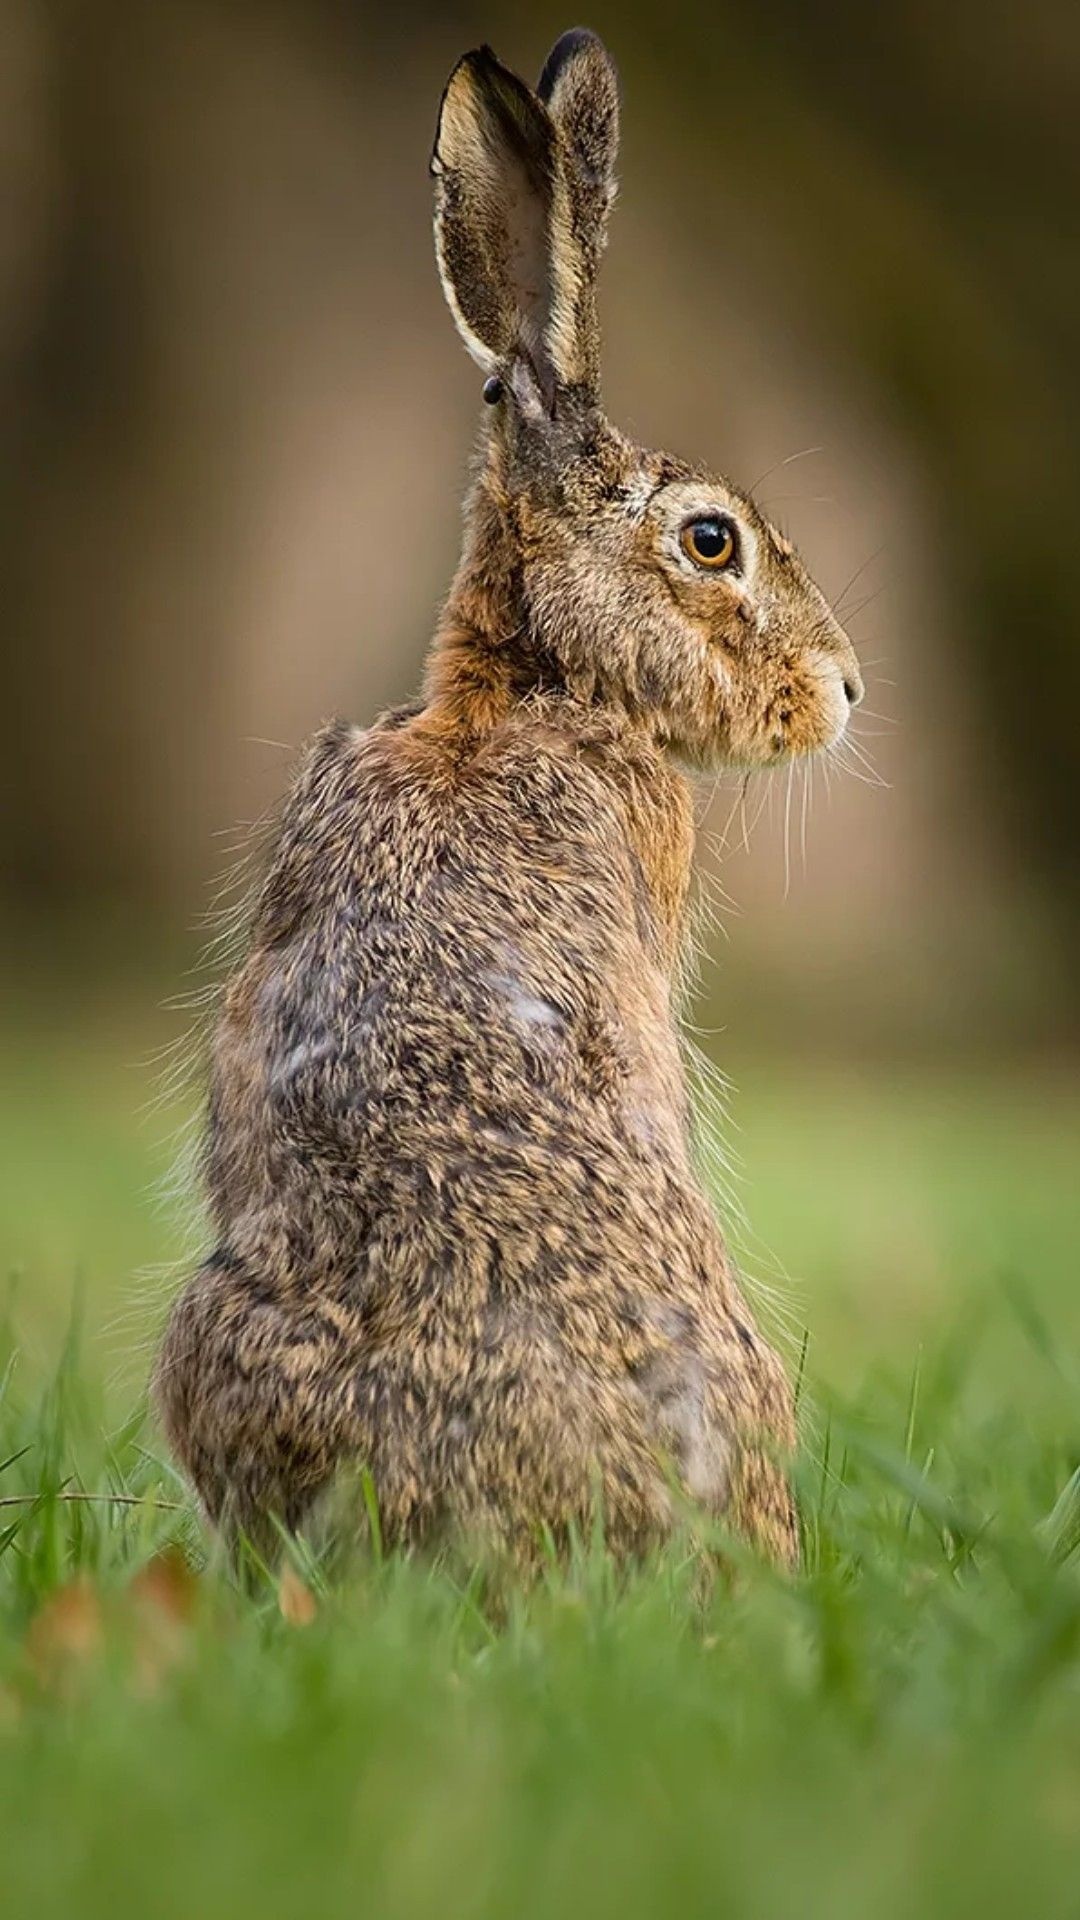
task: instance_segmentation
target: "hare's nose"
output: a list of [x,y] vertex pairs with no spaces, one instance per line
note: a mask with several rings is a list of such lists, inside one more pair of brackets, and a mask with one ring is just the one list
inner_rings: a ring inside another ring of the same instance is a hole
[[852,708],[860,704],[864,696],[864,688],[861,676],[856,667],[850,667],[845,675],[843,682],[844,693],[849,704]]

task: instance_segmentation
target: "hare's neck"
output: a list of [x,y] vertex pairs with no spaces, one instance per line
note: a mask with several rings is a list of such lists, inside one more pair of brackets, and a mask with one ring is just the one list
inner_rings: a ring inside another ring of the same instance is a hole
[[475,487],[467,512],[464,550],[429,655],[425,688],[428,704],[465,737],[481,735],[505,719],[515,703],[552,684],[553,668],[529,630],[520,581],[520,566],[506,516],[507,508],[491,466]]
[[481,741],[528,701],[528,712],[543,725],[548,738],[563,732],[581,758],[617,792],[667,963],[674,970],[681,946],[693,851],[692,801],[688,784],[640,724],[608,707],[585,704],[562,678],[540,635],[529,630],[513,543],[484,481],[473,498],[466,546],[428,659],[422,731],[437,734],[442,750],[469,758]]

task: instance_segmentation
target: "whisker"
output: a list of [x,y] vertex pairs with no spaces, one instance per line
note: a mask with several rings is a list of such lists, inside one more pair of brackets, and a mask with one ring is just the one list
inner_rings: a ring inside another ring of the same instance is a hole
[[848,735],[845,743],[852,756],[871,773],[877,773],[878,769],[874,765],[869,752],[861,746],[855,737]]
[[833,603],[833,609],[839,618],[839,612],[845,598],[857,581],[865,572],[886,550],[884,544],[865,559],[852,575]]
[[719,833],[714,839],[715,850],[719,859],[727,852],[730,830],[742,803],[743,795],[743,787],[741,783],[733,800],[724,824]]
[[784,819],[784,898],[788,898],[791,878],[791,860],[790,837],[791,809],[795,762],[789,761],[786,789]]
[[[696,812],[695,817],[695,828],[700,830],[704,821],[708,816],[715,802],[717,792],[719,788],[722,776],[722,769],[718,769],[714,777],[707,798]],[[703,788],[699,782],[697,791],[699,796]]]
[[746,802],[749,785],[752,776],[749,770],[744,776],[740,791],[740,817],[742,829],[742,845],[745,852],[749,853],[749,842],[746,812]]
[[836,505],[836,495],[815,495],[795,494],[779,495],[771,494],[766,501],[764,497],[758,503],[771,511],[772,505],[789,503],[795,501],[802,503]]
[[767,779],[761,787],[758,806],[750,825],[751,834],[755,831],[763,813],[768,809],[770,820],[775,794],[775,785],[773,781]]
[[868,785],[888,789],[890,784],[877,771],[867,757],[858,750],[854,742],[849,739],[834,744],[829,751],[836,763],[846,773]]
[[758,488],[782,467],[785,467],[807,457],[822,453],[824,449],[820,446],[813,446],[794,453],[777,461],[760,476],[748,490],[752,497]]
[[[850,626],[861,614],[865,609],[878,599],[884,590],[884,585],[882,585],[867,594],[852,608],[843,610],[842,620],[845,625]],[[837,617],[841,617],[838,610]]]

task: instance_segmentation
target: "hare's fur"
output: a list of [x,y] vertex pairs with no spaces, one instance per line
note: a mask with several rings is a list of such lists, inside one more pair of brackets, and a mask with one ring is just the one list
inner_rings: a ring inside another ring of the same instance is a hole
[[[254,917],[248,956],[226,991],[214,1042],[206,1181],[218,1247],[173,1307],[155,1385],[170,1442],[216,1524],[269,1540],[275,1518],[294,1528],[346,1462],[369,1469],[386,1539],[419,1544],[453,1531],[491,1539],[527,1558],[543,1530],[558,1542],[601,1515],[614,1548],[637,1552],[670,1531],[683,1491],[784,1561],[794,1560],[798,1534],[781,1458],[795,1441],[791,1398],[780,1361],[756,1331],[693,1164],[676,1006],[693,838],[689,787],[673,758],[762,764],[834,739],[859,684],[849,645],[790,547],[730,483],[624,440],[600,413],[594,283],[613,186],[617,101],[610,62],[591,35],[560,42],[535,95],[483,50],[461,62],[444,97],[435,157],[439,260],[458,326],[504,395],[490,415],[459,571],[432,649],[424,701],[365,730],[334,723],[311,743],[289,799]],[[678,535],[688,513],[721,512],[739,528],[739,567],[712,577],[688,562]]]

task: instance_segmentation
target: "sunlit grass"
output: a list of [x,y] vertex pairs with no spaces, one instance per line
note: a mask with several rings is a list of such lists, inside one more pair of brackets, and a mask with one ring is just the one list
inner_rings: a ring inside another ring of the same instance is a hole
[[[214,1558],[139,1418],[108,1434],[76,1344],[42,1389],[8,1375],[0,1424],[0,1619],[0,1853],[11,1913],[419,1913],[713,1913],[1073,1913],[1080,1824],[1080,1436],[1067,1356],[1046,1351],[1040,1432],[1005,1404],[982,1414],[960,1340],[908,1373],[881,1372],[855,1402],[823,1408],[820,1442],[797,1463],[805,1534],[805,1570],[789,1581],[727,1549],[728,1574],[707,1591],[697,1541],[621,1578],[593,1541],[526,1595],[492,1589],[460,1568],[357,1553],[331,1573],[305,1543],[289,1549],[287,1590],[251,1571],[244,1591]],[[70,1497],[86,1492],[143,1497],[137,1505]],[[146,1587],[146,1566],[165,1570],[165,1597]]]
[[148,1342],[169,1282],[140,1295],[133,1273],[184,1252],[178,1225],[149,1204],[185,1102],[147,1115],[152,1041],[111,1017],[60,1032],[15,1031],[0,1106],[4,1245],[18,1281],[0,1347],[0,1895],[12,1915],[439,1915],[706,1914],[807,1916],[1076,1915],[1080,1845],[1080,1326],[1077,1101],[1054,1075],[875,1071],[860,1079],[762,1060],[741,1069],[732,1140],[745,1165],[742,1195],[756,1234],[743,1251],[797,1349],[808,1326],[798,1475],[805,1568],[786,1581],[721,1541],[727,1573],[709,1586],[694,1537],[655,1563],[619,1577],[594,1539],[526,1595],[462,1566],[327,1551],[317,1538],[287,1546],[287,1587],[251,1568],[242,1588],[203,1535],[141,1404]]

